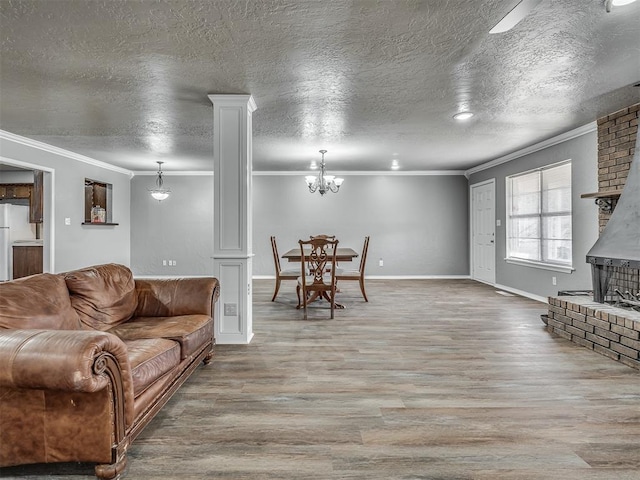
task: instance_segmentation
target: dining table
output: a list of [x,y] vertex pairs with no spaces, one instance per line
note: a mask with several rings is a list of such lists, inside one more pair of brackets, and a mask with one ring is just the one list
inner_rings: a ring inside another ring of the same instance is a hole
[[[350,262],[359,255],[354,249],[347,247],[338,247],[336,254],[336,262]],[[282,258],[286,259],[290,262],[301,262],[301,254],[300,247],[297,247],[290,250],[283,254]],[[305,261],[309,260],[307,251],[305,251]],[[329,249],[328,252],[332,252]]]
[[[360,255],[354,249],[347,247],[338,247],[336,253],[336,263],[343,262],[351,262]],[[286,259],[290,262],[300,262],[302,257],[300,247],[291,249],[282,255],[282,258]],[[323,298],[329,302],[331,302],[331,298],[324,292],[320,295],[315,295],[309,299],[311,303],[319,298]],[[345,305],[335,302],[335,308],[344,309]],[[305,261],[308,261],[310,250],[305,249]],[[331,249],[328,249],[328,253],[332,253]]]

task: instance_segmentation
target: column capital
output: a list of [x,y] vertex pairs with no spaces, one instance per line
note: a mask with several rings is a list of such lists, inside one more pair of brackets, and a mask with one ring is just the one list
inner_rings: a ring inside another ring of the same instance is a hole
[[221,103],[239,105],[245,105],[246,103],[249,113],[254,112],[257,108],[255,101],[252,95],[248,94],[209,94],[208,97],[214,106],[216,103],[221,104]]

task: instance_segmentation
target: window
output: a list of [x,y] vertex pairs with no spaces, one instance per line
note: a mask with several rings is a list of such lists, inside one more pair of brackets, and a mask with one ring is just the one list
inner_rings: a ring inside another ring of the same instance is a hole
[[546,265],[572,267],[572,227],[571,194],[571,162],[568,161],[524,173],[507,177],[507,260],[518,260]]

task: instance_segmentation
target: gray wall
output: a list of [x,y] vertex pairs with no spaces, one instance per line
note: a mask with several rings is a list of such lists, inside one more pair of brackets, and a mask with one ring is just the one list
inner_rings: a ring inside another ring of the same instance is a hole
[[[132,223],[131,242],[131,268],[136,275],[211,275],[213,271],[213,175],[198,176],[194,175],[184,176],[164,175],[165,187],[170,188],[173,194],[167,199],[159,203],[150,196],[148,189],[154,187],[155,176],[142,175],[134,177],[131,182],[131,219]],[[162,266],[162,260],[176,260],[176,266]]]
[[[366,234],[371,236],[366,275],[383,276],[413,276],[446,275],[463,276],[469,274],[468,211],[468,185],[465,176],[347,175],[339,194],[310,194],[301,175],[282,175],[278,176],[253,174],[253,237],[254,255],[253,274],[258,276],[275,274],[269,238],[276,235],[280,254],[291,248],[298,247],[298,240],[320,233],[335,234],[343,245],[360,251]],[[378,267],[379,258],[384,259],[384,267]]]
[[[297,246],[298,239],[325,232],[337,235],[342,244],[360,251],[365,235],[371,236],[367,274],[388,276],[433,275],[468,275],[468,188],[465,176],[347,176],[342,190],[338,194],[318,195],[309,193],[301,175],[253,175],[253,276],[274,276],[274,268],[269,239],[272,234],[277,237],[281,252]],[[131,242],[132,270],[139,275],[210,275],[213,267],[213,178],[196,176],[166,176],[166,184],[173,192],[170,198],[160,203],[151,199],[146,190],[153,182],[153,176],[135,176],[131,183],[131,207],[132,229]],[[162,267],[162,259],[178,261],[175,267]],[[378,267],[378,258],[384,258],[384,267]]]
[[33,171],[6,171],[0,170],[0,184],[13,183],[34,183],[34,176]]
[[[582,193],[597,192],[597,133],[594,131],[573,139],[530,154],[501,165],[471,175],[469,181],[470,185],[492,178],[496,178],[496,218],[501,220],[502,226],[496,228],[496,280],[497,284],[542,296],[554,295],[560,290],[591,289],[590,267],[585,262],[586,253],[596,241],[598,234],[598,211],[592,199],[580,199]],[[525,266],[510,264],[505,261],[506,253],[506,184],[505,177],[513,174],[562,161],[572,159],[573,259],[573,273],[564,273]],[[554,275],[557,279],[557,286],[551,285]]]
[[[54,186],[55,196],[53,227],[55,232],[54,255],[54,272],[61,272],[96,264],[114,262],[129,265],[130,259],[130,179],[129,175],[82,162],[66,156],[62,153],[56,153],[15,142],[4,138],[0,138],[0,160],[16,160],[55,170],[54,175],[55,182]],[[113,184],[113,220],[119,226],[82,226],[84,215],[84,183],[85,177]],[[65,216],[71,218],[71,225],[64,225]],[[49,194],[45,191],[45,203],[50,202]]]

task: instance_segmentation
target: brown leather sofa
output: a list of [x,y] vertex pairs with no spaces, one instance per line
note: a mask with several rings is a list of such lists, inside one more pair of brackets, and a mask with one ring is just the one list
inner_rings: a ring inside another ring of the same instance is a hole
[[213,308],[219,294],[218,280],[214,278],[147,279],[135,281],[130,270],[123,265],[107,264],[60,274],[40,274],[0,284],[0,466],[64,462],[96,462],[95,475],[103,479],[119,478],[126,465],[126,453],[130,444],[201,362],[210,363],[213,351]]

